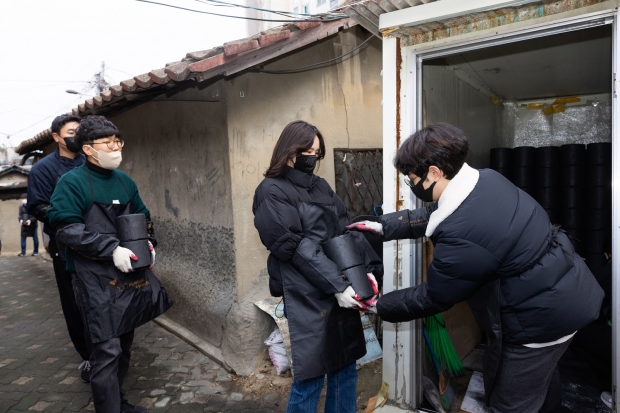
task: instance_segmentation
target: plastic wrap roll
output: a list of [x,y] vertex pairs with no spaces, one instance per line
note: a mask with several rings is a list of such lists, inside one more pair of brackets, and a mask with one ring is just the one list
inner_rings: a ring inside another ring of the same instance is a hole
[[612,214],[610,209],[604,210],[589,209],[585,214],[585,228],[595,231],[609,231],[611,227],[612,219]]
[[139,240],[147,238],[147,231],[146,218],[144,214],[129,214],[117,217],[116,223],[119,239],[121,242]]
[[556,146],[548,146],[544,147],[540,147],[535,149],[536,161],[536,166],[539,168],[552,168],[560,166],[560,147]]
[[542,207],[546,209],[555,209],[559,208],[560,202],[560,196],[561,192],[560,188],[556,187],[537,187],[535,194],[536,194],[535,198]]
[[565,208],[560,210],[560,217],[561,215],[560,223],[564,229],[568,229],[579,230],[586,228],[586,216],[585,209],[575,209]]
[[532,167],[513,167],[513,177],[512,181],[515,186],[522,188],[531,188],[536,187],[536,168]]
[[512,148],[491,148],[490,153],[490,168],[495,170],[502,169],[508,169],[512,168]]
[[513,167],[534,167],[536,164],[536,152],[534,147],[528,146],[523,146],[519,147],[515,147],[512,152],[513,158]]
[[561,165],[585,165],[586,161],[586,146],[582,144],[568,144],[566,145],[562,145],[560,153],[561,155]]
[[589,165],[611,165],[612,159],[612,146],[610,142],[603,143],[591,143],[587,145],[586,154],[586,163]]
[[611,187],[587,187],[587,199],[586,201],[588,209],[603,210],[607,209],[611,209],[612,203],[612,194]]
[[560,207],[563,209],[583,209],[586,205],[586,201],[585,197],[586,193],[585,188],[581,187],[566,187],[562,188],[561,195],[561,202]]
[[148,240],[142,239],[143,240],[125,241],[121,241],[119,246],[130,249],[139,259],[136,261],[131,261],[133,269],[138,269],[148,267],[151,265],[151,257],[150,248],[148,244]]

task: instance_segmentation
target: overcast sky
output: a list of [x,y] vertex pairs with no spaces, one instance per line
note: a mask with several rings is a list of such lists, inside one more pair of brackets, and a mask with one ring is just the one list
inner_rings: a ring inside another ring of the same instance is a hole
[[[248,36],[245,20],[211,16],[130,0],[15,0],[0,2],[0,145],[14,146],[49,127],[54,117],[69,110],[90,97],[67,94],[65,90],[70,89],[94,95],[94,90],[83,91],[86,85],[100,69],[102,60],[106,65],[106,80],[112,85],[129,78],[162,67],[168,62],[178,61],[188,52],[208,49],[228,41]],[[159,2],[225,14],[245,15],[240,8],[206,6],[194,0],[153,0]],[[243,4],[240,0],[227,0],[232,3]]]

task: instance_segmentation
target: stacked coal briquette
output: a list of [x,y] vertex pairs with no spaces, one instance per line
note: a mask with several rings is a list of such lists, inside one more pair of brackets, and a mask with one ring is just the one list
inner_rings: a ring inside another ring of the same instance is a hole
[[536,189],[534,197],[545,210],[549,216],[551,222],[556,224],[560,222],[560,212],[559,208],[560,194],[560,148],[555,146],[541,147],[535,149],[536,169]]
[[563,229],[567,232],[576,251],[579,255],[584,256],[586,227],[585,223],[586,213],[586,206],[585,157],[586,147],[582,144],[569,144],[561,146],[561,177],[562,181],[561,194],[561,218],[560,223]]
[[606,240],[608,242],[611,235],[611,208],[612,204],[611,183],[612,178],[611,143],[593,143],[587,145],[586,158],[586,194],[587,198],[586,215],[586,247],[585,256],[586,262],[591,269],[597,268],[607,262],[604,256]]
[[578,254],[586,258],[586,262],[592,270],[605,262],[603,250],[611,229],[611,143],[592,143],[587,146],[580,144],[569,144],[558,147],[540,147],[492,148],[490,152],[490,168],[497,171],[518,187],[535,198],[548,214],[552,223],[561,225],[562,229],[566,231]]

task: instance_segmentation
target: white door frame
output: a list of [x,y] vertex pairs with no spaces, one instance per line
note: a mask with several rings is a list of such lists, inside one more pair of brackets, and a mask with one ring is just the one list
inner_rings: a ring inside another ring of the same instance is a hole
[[[476,38],[446,40],[400,48],[396,38],[383,37],[383,148],[384,154],[383,179],[384,213],[421,206],[396,172],[392,164],[397,148],[397,142],[401,142],[422,126],[422,64],[424,60],[455,53],[609,24],[613,24],[613,43],[612,116],[612,172],[613,176],[612,191],[612,257],[619,257],[613,260],[613,297],[620,297],[620,143],[620,106],[618,101],[619,87],[616,77],[620,52],[620,30],[617,10],[612,9],[603,11],[514,28],[485,33]],[[422,346],[421,321],[405,323],[384,323],[383,342],[383,379],[388,385],[390,399],[412,408],[418,408],[422,401]],[[393,241],[384,244],[384,262],[385,270],[383,293],[419,284],[422,280],[422,243],[418,241]],[[620,373],[620,350],[618,329],[613,329],[613,388],[614,412],[620,411],[616,406],[620,406],[616,389]],[[613,301],[613,320],[620,320],[620,298]]]

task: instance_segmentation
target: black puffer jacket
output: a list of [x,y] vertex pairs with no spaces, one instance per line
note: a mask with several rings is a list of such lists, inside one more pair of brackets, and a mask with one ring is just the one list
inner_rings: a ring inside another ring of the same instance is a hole
[[[379,300],[377,310],[382,319],[391,322],[408,321],[445,311],[460,301],[467,300],[480,327],[491,339],[485,359],[485,387],[489,398],[503,342],[515,345],[551,342],[574,332],[597,318],[604,294],[581,257],[576,254],[567,236],[551,224],[543,208],[532,198],[493,170],[481,170],[476,185],[459,206],[436,227],[430,238],[435,247],[433,259],[428,269],[428,282],[417,286],[389,293]],[[437,204],[432,204],[428,208],[393,213],[382,216],[385,240],[422,237],[427,223]]]
[[[349,284],[341,275],[336,265],[325,256],[321,247],[322,242],[344,233],[346,225],[350,224],[350,217],[342,202],[324,179],[288,167],[280,178],[266,178],[256,190],[253,203],[254,221],[262,242],[270,252],[268,263],[271,294],[284,297],[290,333],[294,374],[297,381],[323,375],[352,363],[366,354],[365,340],[358,310],[340,308],[334,294],[345,290]],[[364,237],[358,233],[353,233],[363,255],[367,272],[372,272],[380,281],[383,273],[382,264]]]

